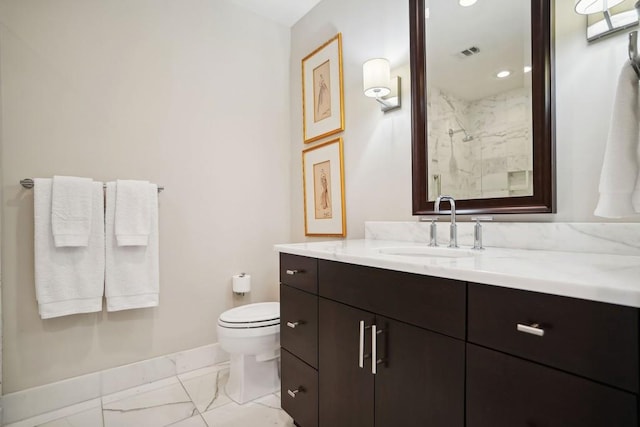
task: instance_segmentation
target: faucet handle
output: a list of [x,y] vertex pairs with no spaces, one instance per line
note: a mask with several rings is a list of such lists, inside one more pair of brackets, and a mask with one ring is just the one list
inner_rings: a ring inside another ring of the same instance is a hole
[[472,220],[476,221],[474,228],[474,242],[473,249],[479,250],[483,250],[484,248],[482,245],[482,232],[481,221],[492,221],[494,217],[486,216],[480,216],[476,217],[471,217]]
[[[430,228],[430,237],[429,246],[432,247],[436,247],[438,246],[437,241],[437,228],[436,223],[439,217],[435,216],[430,216],[432,217],[424,218],[424,221],[430,220],[431,221]],[[421,222],[423,219],[423,217],[421,217]]]

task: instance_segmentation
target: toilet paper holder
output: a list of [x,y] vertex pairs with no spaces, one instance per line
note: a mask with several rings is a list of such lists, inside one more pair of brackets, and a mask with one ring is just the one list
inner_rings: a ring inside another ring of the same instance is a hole
[[233,293],[240,296],[244,296],[246,293],[250,292],[251,286],[251,276],[243,272],[239,274],[232,277],[232,289]]

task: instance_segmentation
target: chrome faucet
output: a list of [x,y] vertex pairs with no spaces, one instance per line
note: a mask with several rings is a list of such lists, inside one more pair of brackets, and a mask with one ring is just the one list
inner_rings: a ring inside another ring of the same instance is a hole
[[457,239],[457,229],[456,220],[455,201],[452,196],[445,195],[441,195],[436,198],[435,202],[434,209],[436,213],[440,213],[440,205],[441,201],[448,201],[450,204],[451,215],[450,234],[449,248],[458,248]]

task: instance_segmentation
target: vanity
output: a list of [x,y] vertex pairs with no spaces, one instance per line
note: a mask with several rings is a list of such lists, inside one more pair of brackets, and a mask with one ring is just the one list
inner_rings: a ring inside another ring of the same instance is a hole
[[368,240],[277,245],[280,254],[282,377],[282,406],[300,427],[438,426],[449,427],[578,426],[583,427],[638,426],[639,358],[640,257],[492,248],[459,256],[424,254],[424,244]]

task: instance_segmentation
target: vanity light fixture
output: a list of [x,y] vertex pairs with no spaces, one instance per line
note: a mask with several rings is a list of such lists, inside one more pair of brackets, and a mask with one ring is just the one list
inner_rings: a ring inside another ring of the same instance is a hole
[[532,67],[528,65],[526,66],[524,66],[524,73],[529,73],[532,69]]
[[363,64],[363,83],[365,96],[375,98],[381,105],[381,111],[386,112],[401,107],[400,84],[400,77],[390,78],[390,65],[388,60],[384,58],[375,58],[367,61]]
[[608,13],[609,9],[623,2],[625,0],[576,0],[575,9],[576,13],[586,15],[600,12],[604,12]]
[[503,71],[499,71],[496,75],[496,77],[502,79],[507,77],[511,75],[511,72],[508,70],[501,70]]
[[463,7],[467,7],[471,6],[477,2],[477,0],[459,0],[459,5]]
[[613,12],[610,10],[626,0],[575,0],[575,12],[582,15],[591,15],[602,14],[602,19],[598,19],[590,16],[587,23],[587,41],[594,41],[604,36],[638,25],[638,16],[635,10],[625,10]]

